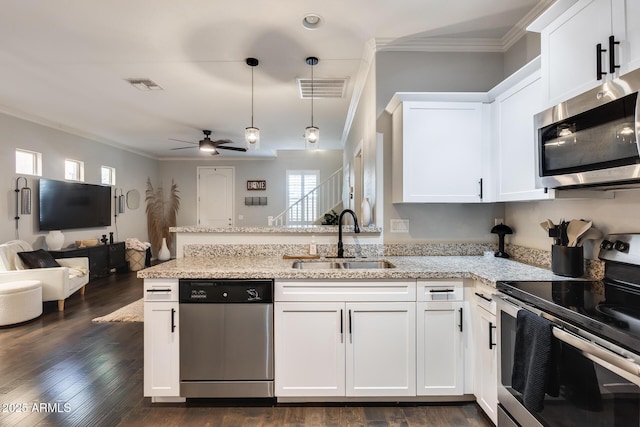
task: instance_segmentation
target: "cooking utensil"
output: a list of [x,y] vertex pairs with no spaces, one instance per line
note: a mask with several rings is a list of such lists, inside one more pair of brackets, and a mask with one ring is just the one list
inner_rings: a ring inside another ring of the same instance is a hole
[[578,237],[577,246],[582,246],[585,240],[593,240],[602,238],[603,234],[598,230],[592,227],[592,228],[588,229],[582,236]]
[[592,225],[592,221],[588,221],[576,220],[574,219],[569,222],[566,230],[567,232],[568,241],[567,246],[573,247],[577,245],[578,238],[580,237],[590,229]]

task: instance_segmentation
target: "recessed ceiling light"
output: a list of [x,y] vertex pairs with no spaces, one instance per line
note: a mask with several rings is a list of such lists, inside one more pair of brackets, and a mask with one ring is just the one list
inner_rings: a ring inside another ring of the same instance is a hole
[[303,17],[302,22],[303,27],[310,30],[314,30],[318,28],[321,24],[322,23],[322,19],[319,15],[315,14],[308,14]]

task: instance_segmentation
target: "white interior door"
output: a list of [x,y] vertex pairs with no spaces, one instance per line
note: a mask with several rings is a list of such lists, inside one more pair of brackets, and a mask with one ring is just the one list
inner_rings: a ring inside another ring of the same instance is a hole
[[234,196],[234,167],[197,167],[198,179],[197,209],[198,215],[197,219],[198,225],[204,226],[221,227],[232,226],[234,223],[233,208]]

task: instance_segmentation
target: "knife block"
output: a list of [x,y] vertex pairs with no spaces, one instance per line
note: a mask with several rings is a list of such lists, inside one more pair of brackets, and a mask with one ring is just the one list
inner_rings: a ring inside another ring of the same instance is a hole
[[572,247],[557,245],[552,245],[551,260],[552,268],[552,272],[558,275],[570,277],[578,277],[584,275],[584,254],[582,246],[576,247]]

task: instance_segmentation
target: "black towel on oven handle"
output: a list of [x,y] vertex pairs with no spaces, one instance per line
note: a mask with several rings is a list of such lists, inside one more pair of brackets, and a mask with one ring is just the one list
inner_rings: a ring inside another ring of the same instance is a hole
[[544,399],[545,393],[558,396],[558,383],[552,368],[554,355],[553,346],[553,326],[551,322],[526,310],[518,310],[516,322],[516,331],[512,377],[512,387],[523,395],[523,403],[527,409],[538,412],[544,408]]

